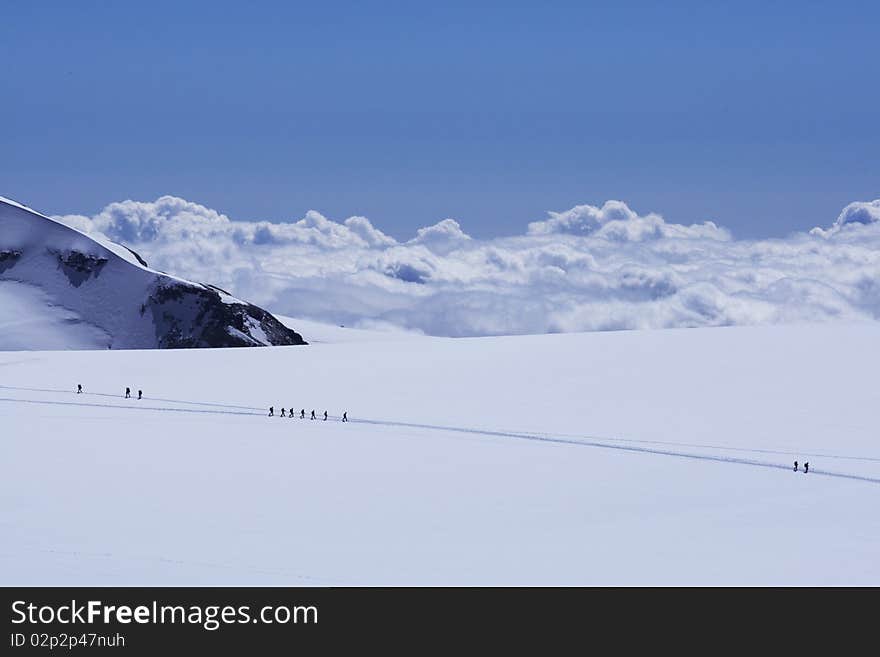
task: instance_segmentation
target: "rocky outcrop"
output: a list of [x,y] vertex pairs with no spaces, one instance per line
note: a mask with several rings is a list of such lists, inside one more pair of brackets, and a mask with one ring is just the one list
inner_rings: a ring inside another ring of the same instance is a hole
[[275,345],[301,345],[306,344],[301,335],[286,327],[268,312],[252,304],[230,301],[210,286],[159,283],[156,290],[142,307],[142,313],[149,313],[156,328],[156,338],[161,348],[235,347]]
[[21,256],[21,252],[16,250],[0,250],[0,274],[3,274],[7,270],[12,268]]

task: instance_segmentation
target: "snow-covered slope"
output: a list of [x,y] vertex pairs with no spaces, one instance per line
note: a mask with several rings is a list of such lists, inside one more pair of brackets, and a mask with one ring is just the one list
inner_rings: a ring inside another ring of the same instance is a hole
[[303,344],[302,338],[265,311],[230,296],[216,288],[179,279],[150,269],[137,254],[118,244],[98,240],[12,201],[0,197],[0,349],[44,349],[217,347]]
[[[464,339],[434,338],[317,344],[307,349],[48,352],[5,352],[0,361],[0,584],[835,584],[880,585],[880,389],[880,323],[680,330]],[[265,416],[270,405],[330,412],[326,422]],[[122,399],[125,385],[145,392],[142,401]],[[792,471],[794,460],[810,462],[810,474]],[[353,422],[336,420],[346,410]]]

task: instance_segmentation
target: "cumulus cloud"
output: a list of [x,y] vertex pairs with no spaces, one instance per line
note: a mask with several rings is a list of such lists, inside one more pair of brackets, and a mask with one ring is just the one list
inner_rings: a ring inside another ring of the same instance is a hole
[[468,244],[472,238],[463,231],[458,223],[452,219],[445,219],[432,226],[418,229],[416,237],[407,244],[420,244],[425,246],[433,252],[441,254],[447,254]]
[[533,235],[564,234],[585,236],[590,235],[616,241],[641,241],[673,237],[681,239],[694,238],[728,240],[730,236],[729,232],[717,226],[711,221],[687,226],[676,224],[668,224],[660,215],[652,213],[640,217],[623,202],[609,199],[601,208],[590,205],[580,205],[563,212],[548,212],[549,219],[530,223],[528,227],[528,234]]
[[58,218],[79,229],[125,244],[144,256],[152,267],[190,279],[208,282],[285,315],[359,326],[393,325],[430,334],[450,336],[754,324],[843,319],[880,319],[880,201],[850,203],[830,227],[773,240],[741,241],[710,221],[690,226],[668,222],[657,213],[639,214],[620,201],[608,201],[601,206],[581,205],[529,224],[525,235],[483,240],[472,239],[452,218],[418,230],[412,239],[401,242],[380,231],[364,216],[335,221],[313,210],[294,222],[235,221],[205,206],[165,195],[153,202],[114,202],[93,217],[71,216]]
[[819,227],[812,229],[811,234],[823,237],[828,237],[851,227],[872,224],[880,222],[880,200],[876,200],[869,202],[852,202],[843,209],[834,223],[829,229],[825,230]]

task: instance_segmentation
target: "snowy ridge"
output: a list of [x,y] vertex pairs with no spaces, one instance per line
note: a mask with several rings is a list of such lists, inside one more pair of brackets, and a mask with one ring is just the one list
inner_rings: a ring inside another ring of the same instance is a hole
[[149,268],[134,251],[99,237],[90,236],[12,200],[0,197],[0,349],[109,348],[113,349],[256,346],[304,344],[300,335],[260,308],[234,298],[213,287],[184,280]]

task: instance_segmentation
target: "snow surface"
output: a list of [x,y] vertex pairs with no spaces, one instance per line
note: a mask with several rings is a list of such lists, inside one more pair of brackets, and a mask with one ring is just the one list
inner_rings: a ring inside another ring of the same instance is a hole
[[[678,584],[879,585],[880,581],[880,387],[880,324],[864,324],[596,333],[465,339],[434,338],[344,342],[293,348],[164,351],[0,352],[0,585],[321,584]],[[270,405],[330,411],[334,421],[324,422],[265,416]],[[122,399],[125,386],[145,390],[143,401]],[[810,474],[792,472],[793,460],[810,461]],[[335,421],[345,409],[353,422]]]
[[26,350],[38,345],[45,349],[106,349],[112,342],[112,338],[97,327],[82,321],[78,315],[69,310],[54,304],[53,300],[38,287],[19,282],[0,280],[0,342],[2,350]]

